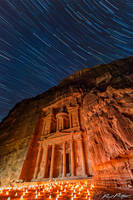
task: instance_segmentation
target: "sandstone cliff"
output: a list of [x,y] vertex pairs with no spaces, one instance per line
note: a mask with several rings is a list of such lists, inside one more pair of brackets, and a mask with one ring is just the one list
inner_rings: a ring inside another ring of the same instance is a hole
[[109,64],[96,66],[91,69],[87,68],[79,71],[65,79],[56,87],[52,88],[46,92],[34,98],[24,100],[16,105],[13,110],[11,110],[7,117],[1,122],[0,127],[0,172],[1,184],[7,184],[19,178],[22,166],[25,159],[29,144],[34,133],[38,118],[41,113],[41,109],[65,97],[70,96],[77,92],[82,94],[82,103],[81,108],[82,120],[81,122],[82,126],[89,138],[88,146],[93,174],[96,180],[120,179],[124,178],[125,181],[131,181],[133,174],[133,57],[128,57],[130,58],[118,60]]

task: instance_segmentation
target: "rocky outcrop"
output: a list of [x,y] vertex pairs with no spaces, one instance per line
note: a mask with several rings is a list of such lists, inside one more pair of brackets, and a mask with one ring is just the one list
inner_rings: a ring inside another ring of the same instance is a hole
[[89,140],[88,144],[89,148],[89,152],[94,175],[95,175],[95,179],[101,180],[110,179],[118,180],[122,179],[122,183],[133,178],[133,117],[133,89],[131,88],[119,89],[115,89],[109,86],[108,86],[106,90],[102,92],[97,91],[97,93],[93,92],[85,95],[83,102],[82,116],[84,117],[84,124]]
[[0,125],[0,172],[1,184],[8,184],[13,181],[15,181],[19,178],[21,170],[31,139],[36,133],[35,129],[39,117],[43,108],[58,101],[63,98],[71,96],[78,92],[82,95],[81,114],[81,124],[89,139],[88,142],[89,154],[93,175],[96,182],[100,180],[104,182],[107,180],[119,180],[119,182],[124,181],[124,183],[131,182],[133,171],[133,57],[129,57],[129,58],[116,61],[105,65],[99,65],[90,69],[91,68],[86,68],[77,72],[73,75],[65,79],[56,87],[52,88],[46,92],[34,98],[24,100],[16,105],[14,108],[2,122]]

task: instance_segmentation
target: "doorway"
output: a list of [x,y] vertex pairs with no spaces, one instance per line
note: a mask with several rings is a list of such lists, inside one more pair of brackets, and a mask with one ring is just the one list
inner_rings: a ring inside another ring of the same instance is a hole
[[51,161],[52,147],[53,146],[49,146],[48,149],[48,155],[47,164],[47,168],[45,178],[49,178],[50,174],[50,169]]
[[66,174],[69,175],[70,173],[70,154],[68,153],[66,153]]

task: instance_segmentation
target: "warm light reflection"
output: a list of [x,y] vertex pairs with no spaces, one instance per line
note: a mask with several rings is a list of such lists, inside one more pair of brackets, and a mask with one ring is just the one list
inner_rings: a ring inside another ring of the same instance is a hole
[[91,185],[86,181],[82,181],[75,181],[71,182],[65,181],[60,182],[54,181],[56,182],[49,182],[42,184],[32,184],[23,185],[25,184],[19,185],[19,184],[12,187],[4,187],[0,188],[0,199],[7,200],[32,200],[38,199],[39,200],[43,199],[62,200],[60,199],[76,200],[83,199],[92,200],[91,197],[92,192],[93,194],[94,185],[91,184]]

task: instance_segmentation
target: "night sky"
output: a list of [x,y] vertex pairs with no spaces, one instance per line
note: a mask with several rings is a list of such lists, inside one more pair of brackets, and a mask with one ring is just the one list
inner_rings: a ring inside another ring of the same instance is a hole
[[80,69],[87,67],[91,67],[98,64],[107,63],[116,59],[127,57],[133,54],[133,0],[0,0],[0,120],[2,120],[14,106],[18,102],[25,98],[33,97],[47,90],[51,87],[56,85],[65,77]]

